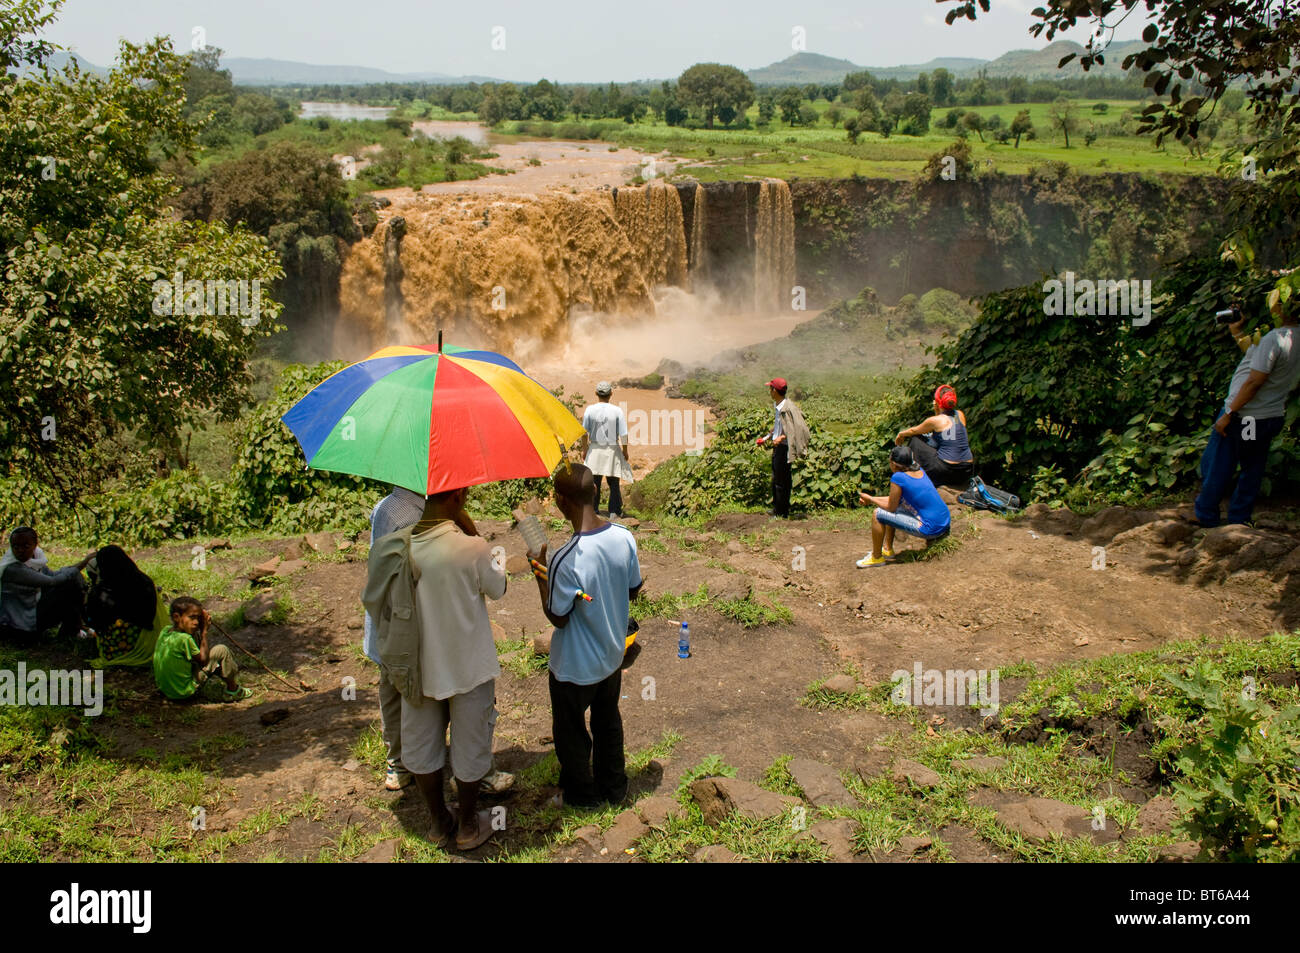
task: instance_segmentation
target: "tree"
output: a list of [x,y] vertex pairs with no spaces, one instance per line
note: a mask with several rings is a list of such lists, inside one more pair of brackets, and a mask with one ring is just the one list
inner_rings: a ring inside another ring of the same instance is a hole
[[963,126],[967,129],[977,133],[981,141],[984,141],[983,136],[984,123],[983,119],[979,114],[972,111],[964,114],[961,121]]
[[713,128],[714,118],[719,107],[724,104],[730,105],[738,113],[743,113],[754,101],[754,85],[737,67],[713,63],[703,63],[690,66],[678,79],[679,98],[688,105],[697,107],[702,111],[708,128]]
[[904,96],[901,112],[901,119],[905,125],[917,131],[908,133],[915,135],[923,135],[929,130],[932,107],[932,103],[929,97],[919,92],[911,92]]
[[790,125],[797,125],[799,121],[799,112],[803,99],[801,92],[797,87],[789,86],[782,90],[776,102],[781,111],[782,121]]
[[952,103],[952,77],[948,69],[938,68],[930,76],[930,94],[934,103],[941,106],[948,105]]
[[838,105],[832,105],[826,110],[825,117],[831,124],[833,128],[836,128],[843,117],[843,113],[841,109]]
[[799,124],[806,127],[812,127],[817,125],[820,120],[820,115],[814,106],[810,103],[805,103],[800,106],[798,115]]
[[74,64],[57,74],[47,66],[53,47],[29,39],[56,14],[60,3],[23,0],[0,16],[0,65],[34,72],[0,77],[0,247],[6,259],[0,294],[0,452],[26,475],[35,477],[68,504],[77,504],[113,473],[123,457],[113,447],[174,445],[180,430],[214,415],[234,420],[249,396],[247,362],[256,341],[274,331],[280,307],[264,289],[255,322],[236,314],[217,314],[188,290],[181,308],[161,307],[156,282],[230,280],[270,284],[282,274],[274,254],[257,235],[241,228],[179,220],[170,209],[177,185],[160,163],[192,151],[197,128],[185,115],[186,60],[171,51],[169,41],[159,38],[138,46],[122,41],[116,66],[106,78],[80,73]]
[[852,92],[863,89],[871,89],[873,81],[870,72],[865,70],[847,74],[842,84],[842,90],[845,92]]
[[1053,128],[1060,130],[1064,136],[1066,150],[1070,148],[1069,141],[1070,132],[1077,130],[1079,124],[1077,104],[1073,101],[1059,96],[1048,109],[1047,117]]
[[1015,136],[1015,148],[1018,149],[1021,137],[1026,134],[1032,132],[1034,127],[1031,119],[1029,110],[1021,110],[1015,116],[1009,128],[1010,133]]

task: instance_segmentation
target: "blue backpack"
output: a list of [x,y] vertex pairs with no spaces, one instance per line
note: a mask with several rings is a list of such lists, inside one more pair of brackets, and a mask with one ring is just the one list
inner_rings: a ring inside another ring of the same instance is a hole
[[973,477],[968,488],[958,496],[958,502],[976,509],[988,510],[1000,513],[1010,513],[1020,509],[1020,501],[1018,497],[1005,491],[986,485],[979,477]]

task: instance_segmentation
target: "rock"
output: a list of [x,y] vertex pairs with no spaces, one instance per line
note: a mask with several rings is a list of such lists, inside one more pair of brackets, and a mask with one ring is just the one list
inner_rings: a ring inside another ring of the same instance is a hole
[[490,625],[494,642],[504,642],[510,640],[503,626],[495,620],[491,620]]
[[727,550],[732,553],[740,553],[744,552],[744,546],[737,540],[732,539],[726,545]]
[[917,787],[924,789],[934,788],[940,784],[941,778],[938,773],[926,766],[914,761],[906,759],[900,759],[894,763],[892,774],[895,780],[910,782]]
[[812,839],[826,848],[832,862],[842,863],[851,862],[856,852],[853,839],[859,824],[850,818],[841,818],[819,821],[800,835],[797,839]]
[[690,794],[700,807],[706,822],[714,826],[734,811],[753,820],[761,820],[779,816],[787,807],[801,804],[800,799],[766,791],[749,782],[733,778],[719,777],[697,779],[690,786]]
[[635,842],[650,832],[650,828],[633,810],[627,810],[619,815],[612,826],[604,832],[604,843],[610,849],[611,853],[623,853],[634,846]]
[[742,862],[741,858],[724,846],[715,844],[702,847],[694,854],[693,859],[695,863],[737,863]]
[[535,654],[542,655],[549,655],[550,648],[553,631],[549,629],[534,636],[533,643],[533,650]]
[[1171,797],[1161,795],[1147,801],[1139,810],[1136,822],[1138,829],[1145,834],[1162,834],[1171,832],[1174,822],[1179,818],[1179,812]]
[[525,556],[519,555],[512,555],[507,558],[505,568],[508,575],[515,576],[528,574],[530,570],[530,565],[528,560]]
[[1023,512],[1025,518],[1036,528],[1044,532],[1069,536],[1078,533],[1083,522],[1083,518],[1064,507],[1052,508],[1043,503],[1033,503],[1026,507]]
[[827,765],[808,759],[795,759],[788,763],[788,769],[809,802],[818,807],[857,807],[857,802],[841,781],[838,771]]
[[307,533],[303,538],[303,543],[314,552],[321,554],[331,554],[338,551],[338,543],[332,534],[325,532]]
[[906,836],[900,839],[899,847],[902,852],[909,855],[918,853],[922,851],[927,850],[932,846],[932,839],[928,837]]
[[947,486],[941,486],[936,488],[940,496],[947,505],[952,506],[958,505],[958,499],[960,495],[960,491]]
[[667,795],[656,795],[637,802],[634,807],[644,822],[651,828],[659,830],[666,828],[670,820],[681,817],[683,812],[681,806],[674,797]]
[[1270,534],[1251,541],[1225,562],[1228,572],[1233,573],[1252,568],[1273,570],[1296,548],[1294,538]]
[[578,829],[574,833],[574,839],[588,847],[598,855],[605,847],[600,828],[595,825],[589,825]]
[[1111,540],[1118,534],[1137,526],[1141,521],[1137,513],[1125,507],[1119,506],[1112,506],[1103,509],[1083,522],[1080,527],[1080,533],[1094,542],[1103,543]]
[[380,842],[356,858],[355,861],[361,863],[389,863],[394,861],[400,841],[394,837]]
[[967,759],[952,759],[951,766],[957,770],[966,770],[976,772],[991,772],[997,770],[1006,764],[1006,759],[998,756],[977,756]]
[[307,547],[303,540],[301,538],[290,541],[280,553],[282,559],[289,561],[302,559],[306,555]]
[[360,767],[360,763],[355,759],[350,759],[342,765],[342,770],[350,772],[355,772]]
[[265,726],[270,726],[283,721],[290,716],[290,711],[286,708],[278,708],[262,712],[259,718],[260,723]]
[[304,559],[291,559],[280,563],[273,574],[278,578],[284,578],[308,565]]
[[707,590],[711,599],[719,601],[740,601],[750,597],[752,588],[748,578],[742,574],[721,572],[706,582]]
[[1140,525],[1116,535],[1110,545],[1114,547],[1119,547],[1132,543],[1142,545],[1167,547],[1188,541],[1196,530],[1192,524],[1180,520],[1159,520],[1152,523]]
[[232,543],[227,539],[210,540],[206,543],[205,548],[208,552],[219,550],[226,550],[233,549]]
[[277,556],[255,566],[248,574],[249,581],[256,581],[274,575],[281,562],[281,557]]
[[525,515],[542,516],[545,511],[545,506],[540,499],[536,498],[528,501],[523,505],[522,510]]
[[621,518],[620,522],[626,527],[630,529],[637,529],[641,524],[639,520],[633,517],[625,517],[627,516]]
[[243,609],[243,616],[245,623],[257,625],[263,624],[268,621],[269,617],[277,605],[277,598],[275,592],[270,589],[259,594],[244,604]]
[[853,676],[845,674],[838,674],[826,680],[821,687],[828,692],[841,695],[853,695],[857,690],[857,681]]
[[1024,800],[1013,801],[995,809],[999,822],[1027,839],[1040,842],[1056,837],[1068,838],[1082,836],[1089,837],[1097,842],[1105,842],[1116,839],[1118,833],[1111,824],[1099,831],[1094,831],[1092,827],[1092,817],[1084,808],[1047,798],[1031,798]]
[[1200,844],[1190,841],[1183,841],[1161,848],[1156,857],[1156,862],[1167,863],[1187,863],[1194,862],[1201,852]]

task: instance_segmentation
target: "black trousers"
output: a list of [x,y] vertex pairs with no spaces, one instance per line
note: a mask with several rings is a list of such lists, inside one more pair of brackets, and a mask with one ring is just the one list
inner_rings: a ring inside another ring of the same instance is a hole
[[609,482],[609,515],[622,515],[622,502],[620,484],[620,477],[593,475],[594,481],[594,496],[593,505],[596,510],[600,511],[601,485],[602,478]]
[[784,517],[789,516],[791,487],[792,483],[790,464],[788,458],[788,445],[785,441],[773,446],[772,469],[773,511],[776,516]]
[[974,474],[974,462],[954,463],[942,460],[935,449],[920,436],[913,436],[908,443],[913,454],[913,458],[936,486],[947,486],[964,489],[968,487]]
[[85,597],[85,583],[81,575],[77,574],[71,578],[43,590],[37,603],[36,632],[26,632],[5,626],[0,628],[0,638],[15,644],[29,644],[49,629],[58,626],[60,638],[70,638],[76,634],[81,626]]
[[[624,739],[619,703],[621,688],[621,669],[597,684],[584,686],[558,680],[553,673],[548,673],[552,712],[554,745],[560,768],[560,782],[566,806],[595,807],[603,801],[619,803],[627,796],[628,780],[625,770]],[[591,733],[588,734],[585,715],[590,708]]]

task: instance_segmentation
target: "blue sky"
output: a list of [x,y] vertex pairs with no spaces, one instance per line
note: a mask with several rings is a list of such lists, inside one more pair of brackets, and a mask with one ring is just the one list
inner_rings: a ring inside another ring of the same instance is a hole
[[[189,50],[194,28],[202,28],[208,44],[223,48],[228,56],[283,59],[318,64],[367,66],[401,73],[436,72],[454,75],[483,75],[528,82],[544,77],[566,83],[674,77],[693,62],[718,61],[751,70],[794,53],[795,28],[803,28],[807,50],[875,67],[919,63],[940,56],[970,56],[991,59],[1008,50],[1045,46],[1027,34],[1036,0],[992,0],[992,11],[976,22],[942,23],[949,4],[924,0],[731,0],[663,0],[619,3],[608,0],[477,0],[473,3],[414,0],[68,0],[48,37],[100,66],[114,59],[119,37],[138,42],[157,34],[169,35],[178,49]],[[1135,17],[1116,34],[1117,39],[1136,39],[1142,26]],[[504,49],[493,49],[493,30],[503,28]],[[1076,28],[1064,37],[1085,43],[1085,30]]]

